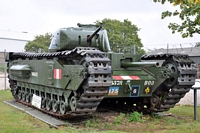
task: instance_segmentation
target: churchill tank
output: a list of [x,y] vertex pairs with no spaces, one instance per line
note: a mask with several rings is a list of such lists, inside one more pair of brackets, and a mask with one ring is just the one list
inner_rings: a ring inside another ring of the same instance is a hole
[[171,108],[188,92],[195,81],[196,71],[194,67],[194,62],[190,60],[188,55],[175,54],[147,55],[138,55],[131,53],[117,53],[112,51],[110,47],[107,32],[102,26],[78,24],[78,27],[62,28],[53,33],[48,53],[13,52],[9,52],[6,57],[9,82],[12,94],[16,101],[26,105],[30,106],[55,117],[65,119],[76,116],[92,115],[98,108],[106,108],[123,111],[160,112],[168,110]]

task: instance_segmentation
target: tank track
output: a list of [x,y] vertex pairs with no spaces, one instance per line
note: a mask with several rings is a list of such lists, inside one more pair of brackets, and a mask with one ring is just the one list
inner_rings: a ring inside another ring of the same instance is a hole
[[[39,54],[29,53],[12,53],[13,57],[10,57],[12,60],[20,58],[23,59],[27,59],[27,58],[31,59],[35,58],[36,59],[49,58],[47,59],[60,58],[69,58],[80,57],[85,60],[83,60],[83,65],[88,68],[87,69],[87,77],[84,81],[83,86],[81,92],[78,92],[82,94],[78,94],[76,91],[75,93],[74,91],[75,95],[73,98],[73,102],[77,104],[76,105],[74,110],[67,111],[65,114],[61,114],[60,111],[53,112],[52,110],[40,109],[41,111],[58,118],[63,119],[64,119],[76,116],[82,116],[89,115],[96,111],[97,108],[99,104],[104,97],[107,93],[108,89],[110,86],[112,81],[111,74],[111,66],[110,60],[107,56],[106,53],[104,53],[94,48],[86,47],[79,47],[77,48],[76,48],[71,51],[66,51],[51,53],[43,53]],[[26,100],[19,99],[18,95],[14,93],[14,89],[16,86],[18,81],[15,81],[9,78],[10,85],[12,93],[17,102],[33,107],[30,102],[25,102]],[[79,95],[79,99],[76,99],[76,95]],[[31,83],[25,83],[23,84],[31,85]],[[37,86],[41,86],[39,85],[34,85]]]
[[155,95],[159,96],[160,100],[153,110],[155,112],[159,112],[168,111],[169,109],[174,107],[180,100],[180,99],[184,97],[187,92],[189,92],[192,87],[195,83],[195,79],[197,71],[196,70],[195,65],[193,61],[189,59],[188,55],[174,54],[163,54],[159,55],[150,55],[142,58],[142,59],[153,60],[159,60],[164,59],[167,61],[174,61],[177,67],[178,73],[179,71],[177,81],[173,87],[170,87],[170,88],[164,85],[162,87],[164,88],[157,89],[155,93]]
[[[156,90],[153,94],[151,98],[138,97],[130,100],[130,98],[117,98],[119,99],[113,98],[108,98],[103,99],[103,100],[100,105],[99,108],[104,108],[121,112],[126,112],[124,113],[136,111],[145,113],[160,112],[166,111],[175,106],[180,100],[180,99],[184,97],[187,92],[189,92],[190,88],[194,85],[195,81],[196,71],[195,66],[193,61],[189,59],[187,55],[175,54],[161,54],[159,55],[148,55],[142,56],[141,60],[149,60],[147,61],[154,60],[152,61],[158,60],[162,60],[172,62],[174,63],[177,70],[175,74],[178,75],[176,81],[170,85],[166,85],[166,83],[162,83],[162,85],[158,88]],[[169,84],[170,80],[166,82]]]

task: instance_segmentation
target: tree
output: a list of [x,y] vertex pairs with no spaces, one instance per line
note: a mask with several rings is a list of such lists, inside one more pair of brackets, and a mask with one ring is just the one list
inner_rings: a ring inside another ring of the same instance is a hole
[[200,34],[200,0],[154,0],[154,2],[161,2],[162,4],[166,4],[164,3],[168,2],[174,6],[178,6],[180,7],[180,11],[177,10],[173,12],[168,11],[162,12],[162,19],[166,18],[164,17],[178,16],[182,21],[182,23],[180,24],[174,23],[170,23],[168,26],[168,28],[172,30],[172,33],[179,32],[183,36],[181,37],[185,38],[189,36],[192,37],[194,33]]
[[51,39],[49,38],[51,38],[51,34],[49,33],[44,34],[46,35],[37,35],[33,41],[28,41],[28,42],[25,46],[25,51],[33,52],[37,52],[36,53],[40,51],[41,49],[41,52],[48,52],[48,48],[50,44]]
[[140,30],[137,26],[131,23],[132,22],[126,19],[121,22],[121,21],[114,19],[115,20],[109,19],[104,19],[101,21],[96,21],[95,23],[98,25],[102,23],[104,28],[106,29],[108,34],[109,42],[111,46],[111,49],[116,52],[117,51],[120,49],[129,50],[130,52],[130,48],[133,50],[134,43],[136,46],[136,52],[139,54],[143,54],[146,52],[142,49],[143,45],[141,42],[141,40],[138,35],[138,31]]

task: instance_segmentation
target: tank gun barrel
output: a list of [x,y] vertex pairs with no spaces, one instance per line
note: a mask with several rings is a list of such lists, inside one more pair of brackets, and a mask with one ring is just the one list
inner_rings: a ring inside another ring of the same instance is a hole
[[150,67],[148,66],[154,66],[158,67],[159,65],[159,63],[157,62],[122,62],[121,65],[123,67],[141,67],[143,66],[148,67],[146,66]]
[[87,42],[90,42],[95,35],[101,30],[102,26],[99,26],[94,33],[87,38]]

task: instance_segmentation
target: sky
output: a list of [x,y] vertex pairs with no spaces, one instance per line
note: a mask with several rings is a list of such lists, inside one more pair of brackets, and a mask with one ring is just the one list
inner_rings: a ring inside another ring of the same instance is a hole
[[[85,0],[57,0],[59,1],[51,0],[6,0],[0,0],[0,52],[4,49],[8,51],[23,51],[23,48],[26,43],[26,40],[33,40],[35,36],[47,33],[54,33],[57,29],[65,27],[76,27],[77,23],[88,24],[93,24],[98,20],[102,20],[106,18],[115,19],[122,21],[127,18],[130,21],[140,29],[138,33],[142,43],[143,43],[144,49],[150,49],[167,48],[167,44],[169,48],[191,47],[195,45],[196,42],[200,42],[198,33],[191,38],[182,39],[180,33],[172,34],[170,29],[167,27],[170,22],[174,22],[181,23],[180,19],[175,17],[168,18],[161,20],[161,12],[168,10],[173,11],[177,8],[169,4],[162,5],[161,3],[154,3],[153,0]],[[16,41],[10,40],[5,38],[19,39],[24,41]]]

